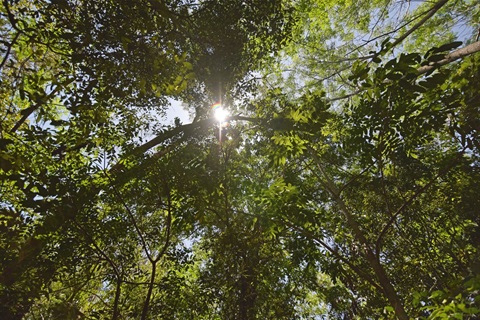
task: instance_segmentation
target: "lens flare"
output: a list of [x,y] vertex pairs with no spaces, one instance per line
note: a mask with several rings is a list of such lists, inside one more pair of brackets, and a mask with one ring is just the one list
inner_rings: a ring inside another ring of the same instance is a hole
[[224,109],[220,103],[217,103],[212,106],[212,108],[214,113],[214,117],[221,123],[223,123],[229,115],[228,111]]

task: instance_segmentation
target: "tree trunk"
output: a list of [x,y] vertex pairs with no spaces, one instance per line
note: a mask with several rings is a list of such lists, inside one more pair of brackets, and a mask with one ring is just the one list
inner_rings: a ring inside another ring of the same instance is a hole
[[121,284],[122,282],[120,276],[118,279],[117,277],[116,289],[114,302],[113,309],[113,313],[112,320],[117,320],[119,315],[119,311],[118,308],[121,290]]
[[148,289],[147,296],[146,296],[144,304],[141,318],[142,320],[146,320],[150,301],[153,289],[156,273],[156,261],[152,261],[152,270],[151,277]]
[[378,279],[386,297],[393,308],[398,319],[403,320],[408,320],[409,318],[404,308],[402,303],[395,290],[383,267],[375,255],[368,242],[356,221],[350,213],[342,199],[338,195],[336,200],[339,205],[342,212],[346,218],[347,222],[352,229],[355,237],[362,245],[367,260],[373,269]]
[[244,271],[240,278],[240,292],[239,311],[240,319],[245,320],[251,320],[255,319],[255,309],[256,295],[255,282],[253,271],[250,265]]
[[321,182],[330,194],[335,202],[339,205],[340,209],[352,231],[355,238],[363,247],[364,255],[367,261],[373,269],[376,276],[379,281],[385,296],[393,308],[398,319],[403,320],[408,320],[409,318],[405,310],[402,302],[395,290],[387,274],[371,248],[363,232],[344,202],[340,195],[340,192],[335,184],[323,167],[321,162],[314,150],[311,150],[311,154],[324,180]]

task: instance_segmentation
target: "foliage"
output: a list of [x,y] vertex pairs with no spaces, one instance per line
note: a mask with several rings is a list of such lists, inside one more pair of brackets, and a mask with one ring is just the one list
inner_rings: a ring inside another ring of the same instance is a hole
[[[404,2],[378,1],[357,3],[350,1],[187,1],[3,0],[0,12],[0,82],[0,313],[4,319],[124,319],[201,319],[444,318],[473,319],[479,311],[479,200],[479,91],[480,75],[478,50],[470,49],[454,62],[446,58],[475,42],[474,22],[478,21],[478,4],[471,1]],[[172,99],[180,99],[195,116],[191,124],[161,122]],[[214,123],[208,108],[220,100],[233,114],[225,124]],[[455,33],[464,25],[462,40]]]

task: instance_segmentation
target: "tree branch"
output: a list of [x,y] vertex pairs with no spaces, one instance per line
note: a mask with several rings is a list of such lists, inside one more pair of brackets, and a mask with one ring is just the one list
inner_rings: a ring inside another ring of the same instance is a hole
[[165,183],[166,185],[168,195],[167,196],[167,219],[166,223],[165,240],[164,246],[158,255],[155,260],[155,262],[159,261],[162,258],[166,251],[169,245],[171,233],[172,215],[172,202],[170,188],[169,188],[167,183]]
[[149,261],[153,263],[155,261],[154,260],[151,255],[149,250],[145,239],[136,221],[135,217],[132,212],[128,206],[125,202],[119,191],[117,190],[111,178],[107,172],[105,170],[105,174],[110,182],[110,184],[117,198],[121,203],[127,212],[138,235],[145,253]]
[[385,235],[400,214],[402,214],[405,209],[418,197],[422,194],[437,181],[437,179],[443,176],[449,172],[455,165],[458,158],[463,154],[465,150],[461,150],[463,151],[453,159],[451,164],[446,167],[435,175],[427,184],[415,192],[409,199],[404,202],[390,218],[386,224],[377,238],[375,245],[377,254],[379,254],[382,240]]
[[[411,28],[398,38],[391,44],[391,48],[392,48],[399,44],[404,40],[411,34],[419,28],[429,19],[442,7],[449,1],[447,0],[440,0],[431,7],[431,8],[424,12],[419,14],[405,23],[391,31],[384,33],[383,34],[370,39],[363,44],[358,46],[346,54],[348,55],[353,52],[359,49],[369,43],[383,37],[396,32],[400,30],[421,16],[426,14],[422,19]],[[364,58],[373,58],[379,55],[381,53],[379,52],[375,53]]]
[[438,2],[434,4],[434,5],[422,19],[406,32],[401,36],[394,41],[391,45],[391,47],[393,47],[399,44],[404,40],[411,34],[419,28],[429,19],[441,8],[450,0],[439,0]]
[[304,229],[297,226],[293,223],[287,220],[282,220],[285,224],[292,228],[306,237],[316,242],[323,247],[328,251],[333,254],[336,258],[347,265],[357,275],[365,280],[378,290],[381,291],[383,290],[381,286],[377,283],[374,280],[369,274],[365,273],[360,269],[352,263],[349,260],[336,250],[328,245],[327,243],[319,239],[314,234],[309,231]]
[[3,4],[7,13],[8,18],[10,23],[13,28],[19,32],[21,32],[21,30],[19,30],[17,24],[17,20],[13,14],[10,9],[10,4],[9,6],[8,0],[3,0]]
[[[139,155],[143,154],[152,148],[173,137],[179,134],[183,134],[189,136],[193,136],[196,130],[203,128],[213,127],[217,121],[212,118],[202,120],[183,125],[176,127],[171,130],[163,132],[156,137],[145,143],[136,148],[131,152],[127,155]],[[229,117],[224,121],[238,121],[261,122],[263,119],[242,116],[238,115]]]
[[[431,64],[432,65],[423,66],[417,69],[417,74],[420,75],[424,74],[438,67],[442,66],[480,51],[480,41],[471,44],[463,48],[458,49],[448,54],[441,60]],[[325,99],[329,102],[331,102],[346,99],[354,96],[368,89],[367,88],[363,88],[356,91],[346,95],[329,99]]]
[[446,58],[431,64],[427,66],[423,66],[417,69],[418,74],[420,75],[432,70],[437,67],[445,65],[454,61],[465,57],[472,54],[476,53],[480,51],[480,40],[465,47],[452,52],[444,57]]
[[383,266],[377,258],[372,249],[370,244],[364,234],[355,218],[340,195],[338,188],[325,169],[320,159],[313,148],[309,147],[308,149],[313,160],[320,172],[319,177],[320,182],[324,185],[338,206],[353,234],[355,240],[359,242],[363,248],[363,253],[365,258],[372,268],[383,290],[385,296],[393,308],[398,319],[403,320],[408,320],[409,318],[405,310],[404,306]]
[[19,128],[27,119],[29,116],[41,106],[46,103],[50,99],[59,91],[60,86],[56,86],[48,95],[44,96],[45,100],[46,101],[40,101],[36,103],[28,108],[21,111],[22,115],[23,114],[22,118],[18,121],[10,131],[10,133],[15,133]]
[[86,236],[89,241],[100,254],[108,263],[112,268],[114,272],[117,277],[119,280],[121,276],[117,266],[113,260],[101,249],[91,235],[75,220],[73,220],[73,224]]
[[0,70],[3,69],[3,68],[7,61],[10,54],[12,48],[15,44],[19,37],[22,33],[22,31],[18,31],[13,38],[11,43],[8,44],[6,52],[4,57],[0,65]]

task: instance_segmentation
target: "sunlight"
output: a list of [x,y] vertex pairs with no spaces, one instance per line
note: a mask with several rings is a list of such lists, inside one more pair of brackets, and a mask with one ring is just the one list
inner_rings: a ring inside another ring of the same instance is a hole
[[214,105],[213,104],[212,108],[214,111],[214,116],[218,122],[222,123],[226,120],[229,115],[228,111],[224,109],[223,108],[220,103],[218,103]]

